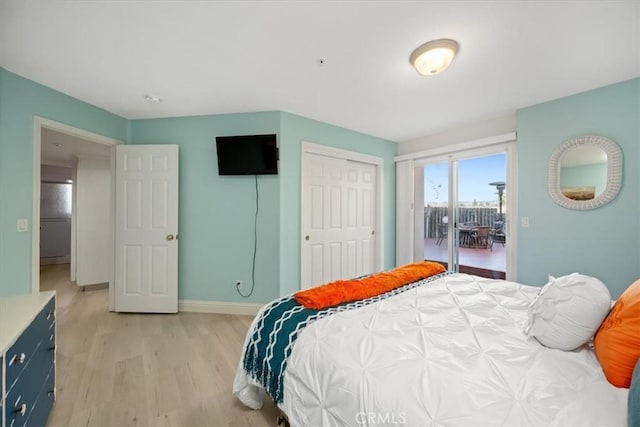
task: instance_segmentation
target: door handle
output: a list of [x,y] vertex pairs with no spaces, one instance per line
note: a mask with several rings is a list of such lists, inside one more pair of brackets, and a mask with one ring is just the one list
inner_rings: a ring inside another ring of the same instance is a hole
[[174,240],[175,236],[173,234],[169,234],[166,236],[166,240],[169,241],[170,241]]
[[27,410],[27,405],[24,403],[19,407],[14,410],[15,413],[19,413],[22,417],[23,416],[26,414]]
[[23,364],[26,359],[26,355],[25,353],[21,353],[19,354],[15,354],[9,361],[9,366],[10,366],[14,363],[18,363]]

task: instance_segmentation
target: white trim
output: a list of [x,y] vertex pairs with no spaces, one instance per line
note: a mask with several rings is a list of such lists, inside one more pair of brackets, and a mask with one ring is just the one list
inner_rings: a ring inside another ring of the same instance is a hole
[[45,257],[40,259],[41,266],[42,265],[49,265],[66,264],[70,263],[71,257],[69,256],[56,256],[52,257]]
[[[411,263],[415,261],[414,238],[413,240],[415,221],[411,219],[415,216],[415,179],[413,179],[413,172],[415,169],[414,161],[410,159],[396,163],[396,259],[395,257],[396,266],[399,266]],[[411,215],[405,215],[408,209]]]
[[70,278],[71,282],[76,282],[77,262],[77,239],[76,241],[77,232],[77,159],[74,159],[72,166],[72,207],[71,228],[70,263]]
[[300,283],[303,283],[304,271],[302,264],[303,244],[302,236],[304,235],[303,225],[304,183],[304,153],[311,153],[369,164],[377,166],[377,182],[376,189],[377,193],[376,214],[376,232],[377,236],[376,243],[376,263],[375,267],[376,271],[381,271],[385,264],[384,255],[384,237],[385,233],[383,217],[384,213],[383,207],[385,198],[383,185],[384,181],[384,159],[380,157],[318,144],[306,141],[302,141],[301,147],[300,162],[301,166],[300,177],[301,182],[300,207],[301,216],[300,221],[300,271]]
[[256,315],[260,309],[264,306],[264,304],[252,303],[238,303],[214,301],[188,300],[178,300],[178,311],[181,312],[207,313],[222,314],[249,315]]
[[69,164],[67,161],[49,160],[42,160],[40,165],[54,166],[61,167],[70,168]]
[[431,157],[414,158],[414,163],[415,167],[419,167],[435,163],[445,163],[451,160],[457,161],[477,157],[482,157],[505,152],[507,147],[509,146],[509,143],[501,143],[503,144],[498,144],[482,147],[473,148],[468,150],[453,152],[446,155],[439,155]]
[[398,156],[393,159],[397,162],[405,160],[416,159],[427,157],[434,157],[434,156],[451,154],[457,152],[466,151],[477,148],[482,148],[498,144],[514,141],[516,140],[516,132],[509,132],[509,133],[493,136],[456,144],[448,145],[418,152]]
[[109,146],[121,144],[124,142],[102,135],[98,134],[78,128],[48,119],[37,116],[34,116],[34,123],[39,123],[41,127],[67,134],[74,137]]
[[302,153],[313,153],[335,158],[344,159],[365,163],[379,165],[383,165],[384,159],[380,157],[365,154],[327,146],[310,142],[302,141]]
[[515,281],[517,277],[518,231],[519,218],[518,213],[518,181],[517,166],[518,162],[517,155],[517,146],[515,141],[506,144],[507,160],[507,174],[506,178],[511,190],[508,194],[507,203],[507,212],[513,212],[513,215],[509,215],[510,219],[506,224],[506,230],[509,248],[506,254],[506,262],[507,270],[505,279],[509,281]]
[[[102,161],[106,160],[110,160],[110,155],[103,155],[85,154],[81,154],[83,155],[79,155],[75,156],[79,159],[90,160],[102,160]],[[110,144],[109,147],[111,147]]]
[[[517,159],[516,132],[510,133],[449,146],[396,157],[396,162],[411,160],[414,168],[437,162],[447,162],[475,156],[482,156],[500,152],[507,152],[507,174],[506,179],[509,186],[509,194],[506,207],[509,219],[505,224],[509,248],[506,260],[506,280],[514,280],[517,276],[517,226],[518,212],[517,173],[516,169]],[[400,221],[406,213],[397,208],[396,222]],[[453,242],[449,241],[449,259],[453,258]],[[415,239],[414,232],[409,238]],[[413,221],[413,212],[411,212],[411,221]],[[454,200],[452,193],[449,200]],[[451,189],[455,187],[455,183],[452,183]],[[410,243],[413,248],[413,239]],[[452,261],[457,264],[457,259]],[[456,178],[452,176],[450,180]]]
[[112,272],[109,289],[109,311],[115,312],[116,295],[115,288],[115,243],[115,219],[116,209],[115,205],[116,195],[116,149],[117,145],[113,145],[110,150],[110,161],[111,181],[110,185],[111,191],[110,198],[111,196],[110,210],[111,208],[110,217],[110,222],[109,226],[112,231],[113,229],[113,247],[111,252],[112,256],[111,262],[112,266],[111,272]]
[[[110,146],[121,144],[123,143],[115,139],[70,126],[59,122],[37,116],[34,116],[33,138],[32,187],[32,218],[31,231],[32,235],[31,268],[31,289],[32,293],[36,293],[40,292],[40,282],[39,278],[40,262],[40,235],[39,231],[40,227],[40,199],[41,159],[41,133],[43,128],[50,129],[92,142]],[[110,301],[113,287],[109,286]]]

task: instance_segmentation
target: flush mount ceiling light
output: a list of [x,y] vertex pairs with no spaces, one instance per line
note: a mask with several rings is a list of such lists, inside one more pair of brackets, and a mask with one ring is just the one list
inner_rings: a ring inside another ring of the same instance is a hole
[[158,104],[162,102],[163,101],[160,97],[151,95],[144,95],[144,99],[148,102],[154,104]]
[[427,76],[431,76],[436,75],[446,70],[454,58],[458,51],[459,47],[458,43],[454,40],[448,39],[439,39],[425,43],[414,50],[410,57],[410,62],[415,68],[420,75]]

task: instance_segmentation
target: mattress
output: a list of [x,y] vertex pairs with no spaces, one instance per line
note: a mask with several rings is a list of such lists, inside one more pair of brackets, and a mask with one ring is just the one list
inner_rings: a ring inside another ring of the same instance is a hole
[[[398,425],[473,426],[626,426],[628,389],[617,389],[608,383],[591,348],[587,345],[569,352],[547,348],[522,333],[529,305],[540,288],[462,274],[451,274],[369,305],[337,313],[311,323],[299,334],[288,359],[283,379],[283,398],[279,406],[293,426]],[[265,393],[243,368],[241,362],[234,381],[234,392],[248,407],[259,408]]]

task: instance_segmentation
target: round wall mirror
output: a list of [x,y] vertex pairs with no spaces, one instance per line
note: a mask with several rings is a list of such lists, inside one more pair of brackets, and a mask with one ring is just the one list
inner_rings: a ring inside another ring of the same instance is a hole
[[593,209],[605,205],[614,199],[620,190],[622,178],[622,153],[617,144],[610,139],[599,136],[580,136],[564,142],[555,149],[549,162],[548,187],[551,198],[558,204],[569,209]]

